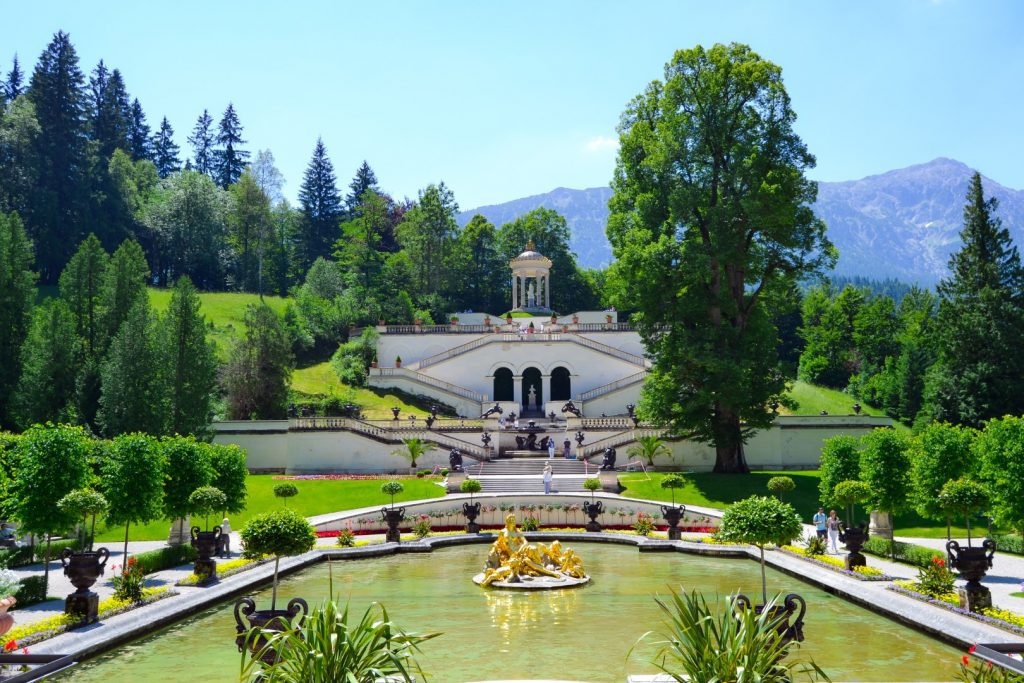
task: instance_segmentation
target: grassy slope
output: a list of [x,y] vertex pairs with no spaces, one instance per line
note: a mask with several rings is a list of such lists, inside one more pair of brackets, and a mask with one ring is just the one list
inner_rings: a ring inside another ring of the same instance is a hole
[[[773,476],[789,476],[796,482],[796,489],[784,496],[784,500],[794,505],[805,522],[809,523],[818,506],[818,487],[819,477],[817,471],[760,471],[745,475],[720,475],[709,473],[690,473],[685,475],[687,483],[684,488],[676,490],[676,501],[686,504],[722,508],[732,503],[752,495],[767,495],[766,482]],[[652,472],[650,481],[641,473],[620,474],[619,481],[625,488],[621,495],[667,501],[671,499],[671,491],[660,488],[660,481],[666,475]],[[896,516],[895,527],[897,535],[937,538],[945,537],[946,529],[944,523],[938,523],[923,519],[915,513],[909,512]],[[953,528],[953,534],[966,536],[966,529]],[[858,511],[858,516],[863,517],[866,513]]]
[[[292,481],[299,490],[299,495],[290,499],[288,506],[307,516],[383,504],[391,500],[379,492],[382,480],[298,480]],[[248,479],[248,498],[246,511],[236,515],[228,515],[233,528],[238,529],[254,514],[282,507],[282,503],[274,497],[273,487],[282,481],[274,479],[272,475],[250,475]],[[404,493],[396,497],[396,502],[444,496],[444,489],[429,479],[403,479]],[[164,519],[142,526],[133,526],[130,530],[130,541],[166,540],[169,530],[169,522]],[[108,529],[98,521],[97,526],[97,540],[109,543],[124,540],[124,527]],[[204,519],[192,519],[193,524],[204,525]],[[219,517],[211,520],[211,524],[221,522]]]
[[[370,419],[392,419],[391,407],[396,406],[400,407],[402,416],[412,414],[425,417],[428,413],[425,407],[410,401],[408,397],[392,393],[384,389],[367,388],[352,388],[354,401],[361,406],[363,415]],[[297,369],[293,372],[291,388],[297,392],[310,396],[335,394],[343,397],[350,388],[341,382],[327,361],[311,366]]]
[[[858,401],[851,396],[840,391],[810,384],[800,381],[795,381],[789,395],[799,403],[797,410],[791,411],[783,407],[779,408],[781,414],[808,415],[819,415],[822,410],[826,410],[830,415],[854,415],[852,405]],[[884,415],[883,412],[862,403],[864,415]]]

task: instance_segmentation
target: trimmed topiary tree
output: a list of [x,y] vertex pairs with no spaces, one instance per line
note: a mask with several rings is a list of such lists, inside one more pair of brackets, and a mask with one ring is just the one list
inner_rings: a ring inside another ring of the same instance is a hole
[[669,490],[671,493],[672,506],[675,507],[675,500],[674,495],[676,490],[684,487],[686,483],[685,479],[681,474],[673,473],[666,476],[662,479],[660,484],[661,488]]
[[480,481],[476,479],[465,479],[460,485],[460,491],[463,493],[468,493],[471,497],[470,504],[473,504],[473,495],[480,492],[482,487]]
[[391,496],[391,508],[394,509],[394,498],[395,496],[404,492],[404,487],[399,481],[391,480],[381,485],[380,490],[382,494]]
[[762,496],[752,496],[728,507],[723,514],[721,528],[721,536],[727,540],[754,545],[759,549],[763,595],[765,604],[768,602],[764,556],[764,547],[769,544],[782,545],[797,537],[801,536],[803,527],[799,515],[791,505],[772,497]]
[[214,477],[209,456],[209,451],[192,437],[179,437],[164,438],[162,446],[166,459],[166,476],[164,484],[164,514],[170,520],[182,520],[191,513],[190,495],[198,488],[209,485]]
[[910,450],[911,468],[910,501],[915,511],[924,518],[938,521],[944,519],[947,523],[947,538],[949,538],[950,512],[940,506],[939,495],[946,482],[968,475],[973,467],[971,447],[977,433],[974,429],[943,423],[931,423],[912,439]]
[[[863,449],[861,453],[861,480],[867,484],[870,490],[870,496],[868,501],[874,510],[890,514],[890,540],[892,545],[894,533],[892,518],[907,507],[910,490],[910,474],[909,440],[903,433],[891,428],[883,428],[871,431],[862,438]],[[892,552],[894,560],[895,548],[893,544]]]
[[777,476],[769,479],[766,486],[769,492],[776,496],[779,500],[783,500],[783,494],[793,491],[796,487],[795,481],[791,477],[785,476]]
[[869,499],[871,492],[869,487],[864,482],[853,480],[841,482],[837,484],[833,492],[833,499],[845,508],[846,516],[846,522],[848,527],[855,526],[855,518],[854,511],[856,503],[861,503]]
[[826,506],[832,506],[838,503],[832,496],[834,489],[840,482],[860,479],[860,443],[857,438],[846,435],[839,435],[825,440],[821,451],[820,462],[820,468],[819,493],[822,504]]
[[276,609],[279,561],[280,557],[301,554],[309,551],[316,545],[316,536],[313,528],[298,512],[287,509],[283,509],[256,515],[247,522],[240,532],[246,555],[252,557],[267,555],[274,557],[274,567],[271,611]]
[[944,509],[954,513],[958,513],[965,518],[968,537],[968,547],[971,547],[971,514],[983,509],[989,504],[990,498],[987,488],[978,482],[968,478],[961,478],[954,480],[948,481],[942,488],[939,494],[939,505]]
[[211,484],[222,492],[225,497],[225,505],[219,511],[224,514],[236,514],[246,510],[248,471],[246,461],[246,453],[243,449],[236,445],[206,444],[213,473]]
[[602,485],[599,478],[589,478],[584,480],[583,485],[585,489],[591,492],[592,498],[592,502],[594,499],[594,493],[597,491],[602,489]]
[[226,497],[224,493],[217,488],[212,486],[205,486],[197,489],[189,496],[189,500],[190,514],[202,516],[205,518],[204,527],[204,531],[209,531],[209,518],[212,513],[223,510],[226,504]]
[[973,449],[976,460],[981,462],[982,479],[988,485],[992,500],[992,509],[997,524],[1015,529],[1018,534],[1024,535],[1024,418],[1008,416],[998,419],[990,420],[974,442]]
[[[107,500],[103,495],[92,489],[77,489],[64,496],[57,504],[62,511],[81,518],[82,522],[79,528],[80,547],[81,551],[91,550],[95,531],[95,522],[96,516],[103,513],[107,508]],[[86,521],[91,515],[92,521],[91,531],[86,534]],[[90,539],[87,546],[86,538]]]
[[122,567],[127,564],[127,548],[130,524],[145,524],[161,518],[164,511],[164,484],[166,459],[158,441],[152,436],[136,433],[118,436],[113,440],[108,456],[101,464],[101,479],[109,506],[106,518],[107,525],[125,525],[125,534]]
[[299,490],[295,484],[289,483],[282,483],[274,486],[273,490],[275,497],[283,500],[286,508],[288,507],[288,499],[297,496],[299,492]]

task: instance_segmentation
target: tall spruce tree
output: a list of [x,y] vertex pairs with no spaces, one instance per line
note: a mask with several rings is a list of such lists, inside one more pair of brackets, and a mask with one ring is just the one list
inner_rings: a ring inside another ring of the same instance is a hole
[[14,417],[11,410],[11,400],[20,375],[22,347],[28,333],[35,290],[35,275],[31,269],[34,260],[32,246],[17,213],[0,214],[0,330],[4,330],[0,337],[0,428],[10,428],[14,426]]
[[216,141],[219,147],[216,151],[217,179],[223,189],[227,189],[231,185],[237,182],[247,164],[250,153],[240,148],[246,141],[241,138],[243,128],[233,106],[230,102],[220,121]]
[[61,298],[65,301],[73,317],[77,336],[82,341],[84,353],[88,356],[101,355],[104,349],[103,339],[108,335],[103,325],[101,309],[101,295],[109,258],[95,234],[91,234],[83,241],[62,272],[59,281]]
[[213,177],[216,167],[214,144],[215,140],[213,129],[213,119],[205,108],[202,115],[198,118],[191,135],[186,139],[193,149],[193,159],[192,168],[197,171]]
[[305,172],[299,193],[299,201],[303,216],[296,247],[296,255],[299,270],[304,273],[318,257],[327,257],[331,252],[331,247],[339,234],[339,222],[342,215],[342,206],[333,167],[321,138],[318,138],[312,157]]
[[134,161],[146,159],[152,161],[153,157],[151,142],[151,130],[142,107],[137,97],[131,102],[128,132],[128,151]]
[[67,33],[58,32],[40,57],[33,74],[28,93],[36,107],[36,114],[41,130],[38,140],[39,174],[33,222],[35,232],[32,236],[37,248],[37,262],[43,283],[54,283],[83,234],[89,194],[86,172],[89,167],[86,111],[87,105],[83,74],[80,69],[76,52]]
[[110,73],[101,59],[90,77],[89,86],[89,100],[91,139],[97,143],[101,163],[105,163],[116,149],[128,150],[131,107],[123,78],[117,68]]
[[350,190],[346,198],[346,208],[350,218],[355,218],[364,193],[368,190],[373,190],[379,194],[380,190],[376,176],[372,169],[364,159],[361,165],[357,170],[355,175],[349,186]]
[[148,301],[144,299],[137,302],[131,309],[126,320],[114,337],[101,371],[102,383],[97,420],[105,435],[112,436],[132,432],[142,432],[150,434],[163,434],[166,409],[155,330],[155,320]]
[[148,301],[146,285],[150,275],[150,270],[141,246],[133,240],[127,240],[120,245],[111,258],[103,280],[101,295],[103,316],[102,323],[107,339],[112,340],[134,307],[141,301]]
[[160,321],[160,345],[164,383],[167,393],[167,431],[171,434],[189,435],[203,433],[209,423],[216,382],[217,363],[215,343],[207,341],[205,319],[201,313],[198,292],[187,277],[181,277],[175,285],[167,312]]
[[69,409],[76,390],[77,359],[76,349],[78,345],[74,319],[66,304],[61,299],[49,299],[34,310],[30,328],[22,348],[21,375],[13,403],[17,423],[23,428],[48,421],[68,421],[72,416]]
[[11,101],[24,94],[24,76],[22,72],[17,54],[15,54],[13,60],[12,66],[4,83],[4,90],[7,98]]
[[179,147],[174,140],[174,131],[167,118],[163,116],[159,129],[152,142],[153,159],[160,177],[164,178],[180,169],[181,165],[179,157]]
[[1012,242],[1009,232],[995,215],[999,202],[993,197],[985,199],[980,174],[975,173],[970,181],[964,213],[964,227],[960,234],[963,245],[950,259],[950,276],[939,283],[940,302],[936,332],[938,359],[927,380],[926,391],[927,410],[933,419],[978,427],[986,420],[1006,415],[1018,415],[1024,412],[1024,358],[1019,350],[1020,339],[1024,336],[1024,272],[1017,249]]

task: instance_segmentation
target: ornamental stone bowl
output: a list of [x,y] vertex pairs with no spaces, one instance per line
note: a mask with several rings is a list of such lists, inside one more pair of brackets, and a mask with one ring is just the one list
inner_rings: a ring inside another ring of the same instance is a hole
[[[560,578],[545,576],[521,576],[519,582],[496,581],[492,582],[489,587],[510,590],[532,591],[574,588],[586,585],[590,582],[590,576],[579,578],[564,575]],[[478,585],[482,584],[485,574],[479,573],[473,577],[473,581]]]

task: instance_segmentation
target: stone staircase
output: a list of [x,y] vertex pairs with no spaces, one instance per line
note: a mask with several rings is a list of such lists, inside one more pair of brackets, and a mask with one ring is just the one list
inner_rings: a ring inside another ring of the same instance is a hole
[[[544,493],[542,474],[545,463],[549,461],[545,456],[518,459],[504,459],[488,462],[470,468],[469,476],[480,481],[483,492]],[[552,492],[564,493],[569,492],[584,492],[583,482],[586,478],[597,477],[597,466],[587,465],[581,461],[554,458],[550,460],[554,475]]]

